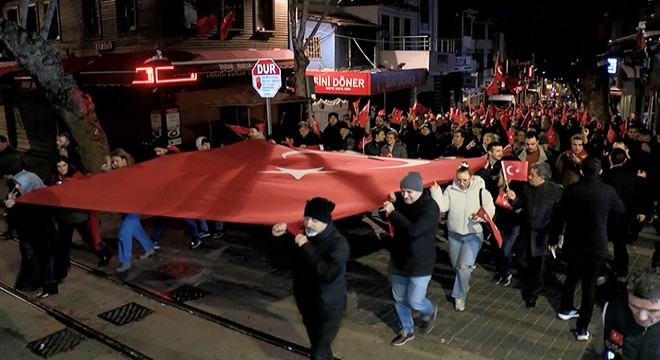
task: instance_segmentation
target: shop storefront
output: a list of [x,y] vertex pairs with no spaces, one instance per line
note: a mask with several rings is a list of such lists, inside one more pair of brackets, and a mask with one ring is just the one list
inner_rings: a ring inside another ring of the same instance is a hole
[[[317,97],[333,100],[337,98],[351,102],[361,98],[361,107],[369,100],[371,105],[379,109],[384,109],[387,114],[395,108],[407,110],[414,101],[414,95],[412,91],[413,87],[424,85],[427,79],[427,69],[393,70],[378,69],[373,70],[359,71],[355,70],[339,71],[331,70],[325,71],[307,70],[306,75],[313,76]],[[318,117],[319,124],[322,129],[327,123],[327,118]]]

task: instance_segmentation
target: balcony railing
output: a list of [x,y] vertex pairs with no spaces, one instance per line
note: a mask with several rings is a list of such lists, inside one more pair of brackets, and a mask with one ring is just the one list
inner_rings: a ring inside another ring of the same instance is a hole
[[437,51],[443,53],[457,53],[457,44],[460,44],[460,40],[456,39],[443,39],[435,38],[431,39],[428,35],[422,35],[418,36],[395,36],[381,40],[381,50],[393,50],[416,51]]

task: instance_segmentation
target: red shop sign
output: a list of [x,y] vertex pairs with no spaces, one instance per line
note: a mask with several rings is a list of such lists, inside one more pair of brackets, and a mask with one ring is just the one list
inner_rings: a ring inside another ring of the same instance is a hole
[[314,71],[306,70],[306,76],[313,76],[315,85],[315,92],[318,94],[327,94],[350,95],[366,96],[371,95],[370,72],[349,72],[327,71]]

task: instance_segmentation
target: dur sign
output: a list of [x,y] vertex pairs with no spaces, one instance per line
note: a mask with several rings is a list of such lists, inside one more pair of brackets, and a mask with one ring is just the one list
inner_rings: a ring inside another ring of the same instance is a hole
[[253,87],[262,98],[273,98],[277,93],[281,87],[282,83],[281,76],[281,70],[274,60],[267,58],[265,59],[259,59],[252,69],[252,81]]

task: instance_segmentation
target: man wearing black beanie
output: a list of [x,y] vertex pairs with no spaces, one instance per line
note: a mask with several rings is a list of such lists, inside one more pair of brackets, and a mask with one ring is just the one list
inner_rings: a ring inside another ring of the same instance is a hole
[[346,265],[350,251],[347,241],[334,225],[331,214],[335,207],[335,203],[323,198],[317,197],[307,201],[304,212],[304,234],[299,233],[294,237],[287,233],[287,223],[279,223],[273,226],[272,231],[273,236],[283,239],[280,243],[288,249],[293,261],[292,265],[294,296],[311,344],[311,359],[333,359],[331,345],[337,333],[346,309],[346,298],[347,286],[345,277]]
[[424,189],[421,175],[416,172],[409,172],[400,182],[401,193],[383,204],[393,231],[393,239],[390,248],[390,259],[389,270],[391,274],[392,290],[394,305],[399,322],[400,331],[391,342],[391,346],[401,346],[414,338],[414,322],[412,316],[412,309],[422,314],[421,332],[426,335],[433,329],[437,313],[437,308],[426,296],[427,288],[435,267],[436,242],[435,233],[439,216],[439,207],[432,198],[428,190]]

